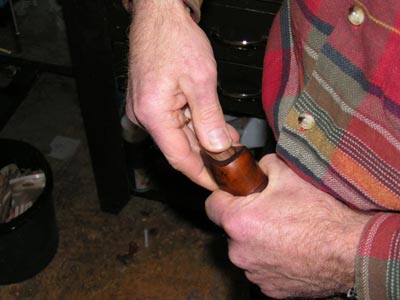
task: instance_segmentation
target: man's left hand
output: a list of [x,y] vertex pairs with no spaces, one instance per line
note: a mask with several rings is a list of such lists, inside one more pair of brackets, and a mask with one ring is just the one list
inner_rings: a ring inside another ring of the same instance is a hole
[[268,186],[263,192],[245,197],[236,197],[222,191],[216,191],[206,200],[206,210],[210,219],[223,228],[229,237],[229,257],[233,263],[244,270],[248,279],[259,286],[263,293],[275,298],[283,298],[291,296],[304,297],[322,297],[345,291],[354,286],[355,259],[359,240],[364,227],[370,216],[356,212],[328,194],[321,191],[295,174],[277,155],[273,154],[264,157],[260,162],[260,166],[269,178]]

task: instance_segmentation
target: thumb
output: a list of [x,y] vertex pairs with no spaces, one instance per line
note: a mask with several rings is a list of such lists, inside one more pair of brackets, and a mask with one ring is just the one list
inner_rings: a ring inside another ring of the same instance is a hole
[[234,203],[237,198],[226,192],[220,190],[216,190],[208,197],[205,203],[205,210],[208,217],[211,221],[217,225],[222,227],[224,222],[224,215],[230,206]]
[[221,190],[216,190],[206,199],[205,206],[205,210],[207,215],[209,219],[217,225],[221,227],[230,235],[231,233],[229,229],[231,221],[237,222],[241,209],[252,203],[260,195],[256,193],[252,194],[245,197],[238,196],[234,196],[228,193]]
[[194,129],[197,137],[201,145],[207,150],[214,152],[221,152],[229,148],[232,144],[232,139],[221,108],[215,88],[206,88],[197,87],[187,94]]

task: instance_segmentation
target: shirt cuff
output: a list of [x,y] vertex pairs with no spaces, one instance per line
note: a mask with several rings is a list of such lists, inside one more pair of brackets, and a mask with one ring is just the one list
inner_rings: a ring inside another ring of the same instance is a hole
[[189,8],[191,15],[194,21],[197,23],[200,21],[201,13],[201,7],[203,0],[182,0],[185,5]]
[[376,299],[400,299],[400,215],[393,213],[377,213],[368,223],[362,234],[358,250],[358,254],[356,260],[356,284],[355,288],[359,300]]

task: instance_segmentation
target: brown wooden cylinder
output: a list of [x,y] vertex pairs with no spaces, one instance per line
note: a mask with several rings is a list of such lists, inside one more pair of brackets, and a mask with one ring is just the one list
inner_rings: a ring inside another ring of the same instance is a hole
[[221,189],[236,196],[245,196],[253,193],[260,192],[267,186],[268,179],[259,166],[257,162],[245,146],[235,146],[222,153],[211,153],[204,151],[201,152],[205,165],[220,188]]

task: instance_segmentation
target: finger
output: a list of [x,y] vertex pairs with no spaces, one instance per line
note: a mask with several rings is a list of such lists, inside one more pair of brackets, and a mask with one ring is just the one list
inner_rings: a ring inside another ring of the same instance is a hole
[[[227,129],[232,140],[233,145],[234,144],[238,144],[240,140],[240,135],[236,129],[235,127],[228,123],[226,123]],[[194,127],[191,118],[192,120],[192,115],[189,107],[187,106],[185,106],[185,107],[183,110],[184,115],[189,122],[188,125],[191,130],[194,131]]]
[[133,107],[133,100],[132,85],[129,77],[128,79],[126,91],[125,102],[126,102],[125,107],[125,112],[129,120],[135,124],[141,127],[143,127],[142,126],[136,117]]
[[[274,176],[277,172],[275,172],[276,170],[280,170],[281,169],[285,166],[285,162],[280,159],[276,154],[266,154],[259,162],[259,166],[268,177]],[[274,170],[274,174],[270,171]]]
[[173,167],[181,172],[194,182],[209,190],[214,190],[218,188],[206,169],[199,153],[198,148],[197,141],[192,131],[188,127],[178,128],[173,127],[171,128],[161,128],[153,127],[150,133],[164,155],[168,161]]
[[238,144],[240,140],[240,135],[236,129],[231,125],[228,122],[227,127],[229,134],[230,135],[232,140],[232,144]]
[[123,0],[122,3],[123,7],[129,12],[132,12],[133,6],[132,1],[130,0]]
[[285,288],[288,284],[289,279],[287,277],[283,280],[278,280],[277,276],[272,273],[261,272],[257,272],[245,270],[245,275],[248,280],[258,286],[263,294],[273,297],[273,299],[282,299],[291,296],[288,292],[285,291]]
[[126,101],[125,108],[126,114],[131,121],[135,123],[136,123],[137,120],[136,119],[133,112],[133,106],[132,101],[133,103],[132,94],[132,88],[130,80],[130,78],[128,78],[126,91],[125,100]]
[[188,99],[189,105],[191,112],[194,128],[198,139],[204,148],[212,152],[220,152],[225,150],[232,145],[232,139],[224,117],[222,109],[219,102],[216,90],[216,78],[212,74],[210,78],[202,79],[197,81],[189,80],[182,80],[182,88]]
[[207,215],[209,219],[217,225],[223,227],[224,221],[224,215],[229,209],[234,202],[238,197],[233,196],[230,194],[221,190],[217,190],[212,193],[207,199],[205,203],[205,210]]

